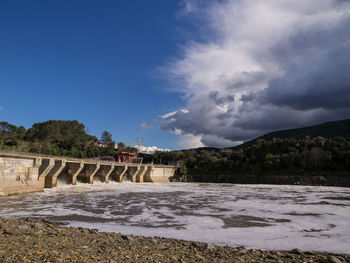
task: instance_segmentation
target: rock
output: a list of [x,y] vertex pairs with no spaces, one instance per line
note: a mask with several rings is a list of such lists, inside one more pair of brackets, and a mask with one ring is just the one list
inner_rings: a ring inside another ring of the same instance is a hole
[[98,229],[88,229],[88,232],[94,234],[94,233],[98,233]]
[[28,229],[29,227],[30,226],[23,224],[25,225],[18,225],[17,228],[22,229]]
[[289,252],[296,254],[302,255],[303,253],[303,251],[297,248],[294,249]]
[[275,255],[278,257],[282,257],[283,255],[281,252],[277,251],[276,250]]
[[196,254],[195,253],[195,257],[199,260],[201,261],[199,262],[204,262],[205,259],[200,255]]
[[[126,263],[143,262],[163,262],[179,263],[198,262],[235,262],[239,263],[252,262],[259,263],[266,262],[289,263],[293,262],[322,263],[331,263],[350,262],[350,255],[344,254],[333,254],[316,252],[312,253],[304,252],[299,249],[295,249],[291,251],[274,251],[254,249],[246,249],[242,247],[233,248],[228,246],[222,247],[204,243],[162,238],[151,238],[99,232],[82,228],[64,227],[57,225],[48,225],[39,220],[30,223],[19,220],[9,220],[0,218],[0,262],[19,262],[23,263],[36,262],[102,262],[113,263],[122,262]],[[39,230],[34,227],[35,223],[43,224]],[[3,232],[9,234],[1,234]]]
[[[203,247],[201,245],[201,243],[197,242],[192,242],[191,245],[194,247],[199,248]],[[186,245],[185,243],[184,245]]]
[[333,263],[342,263],[342,261],[336,257],[334,256],[329,255],[327,258],[328,260],[328,262]]
[[151,238],[150,241],[151,242],[155,244],[158,243],[158,240],[154,238]]
[[126,241],[132,242],[136,240],[132,237],[127,235],[123,235],[121,236],[123,240],[128,240]]
[[16,229],[12,228],[3,228],[3,234],[10,235],[16,235],[18,232]]
[[295,256],[291,254],[286,254],[285,257],[288,258],[293,259],[294,261]]
[[205,243],[203,246],[204,249],[213,250],[217,249],[216,248],[215,246],[211,244]]
[[[237,253],[240,255],[244,255],[247,254],[247,250],[245,248],[242,248],[238,249]],[[265,253],[261,254],[264,255],[264,254]]]
[[269,259],[276,259],[277,257],[277,256],[272,254],[268,254],[267,257]]
[[33,226],[33,228],[38,229],[40,229],[44,227],[45,226],[41,223],[35,223],[31,226]]

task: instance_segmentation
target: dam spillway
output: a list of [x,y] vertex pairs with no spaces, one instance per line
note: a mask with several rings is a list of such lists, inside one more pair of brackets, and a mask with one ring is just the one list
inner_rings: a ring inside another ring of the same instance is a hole
[[68,184],[76,185],[77,181],[92,184],[96,180],[106,183],[112,180],[118,182],[128,181],[133,182],[168,182],[175,172],[178,167],[177,165],[160,165],[143,163],[128,163],[98,160],[94,159],[82,159],[58,156],[50,156],[28,153],[8,152],[0,151],[0,196],[5,195],[41,191],[45,188],[52,188],[57,186],[58,181]]

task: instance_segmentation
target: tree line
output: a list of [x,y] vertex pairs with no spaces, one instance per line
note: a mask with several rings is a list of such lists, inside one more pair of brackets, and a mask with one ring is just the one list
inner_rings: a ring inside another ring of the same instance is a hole
[[257,141],[254,145],[248,147],[233,149],[201,150],[202,151],[190,150],[171,152],[158,152],[154,154],[153,158],[162,162],[179,161],[183,164],[175,176],[175,180],[202,182],[222,182],[233,183],[245,181],[252,175],[256,180],[259,176],[272,175],[346,175],[350,176],[350,142],[341,137],[331,138],[325,138],[321,137],[311,138],[307,136],[303,139],[287,138],[283,139],[275,138],[268,141],[262,139]]
[[[181,162],[181,168],[176,171],[175,179],[179,181],[212,182],[221,182],[234,183],[248,180],[252,176],[256,177],[268,175],[341,175],[350,176],[350,142],[342,137],[328,138],[307,136],[303,139],[289,138],[274,138],[270,140],[259,139],[252,145],[238,148],[176,151],[168,152],[157,152],[152,155],[143,155],[145,161],[154,161],[154,163],[162,163]],[[107,156],[116,158],[120,151],[137,152],[136,148],[128,147],[120,141],[116,148],[110,132],[104,130],[99,141],[95,136],[88,134],[85,126],[77,121],[61,121],[51,120],[46,122],[36,123],[30,128],[26,129],[22,126],[17,127],[6,122],[0,122],[0,150],[11,150],[60,156],[67,156],[79,158],[102,158]],[[99,148],[97,141],[102,143]]]
[[[115,143],[112,138],[112,134],[104,130],[99,141],[96,137],[88,134],[85,126],[77,121],[70,121],[50,120],[45,122],[35,123],[32,127],[27,130],[22,126],[18,127],[7,122],[0,122],[0,150],[11,150],[59,156],[66,156],[80,158],[92,158],[108,156],[116,157],[120,151],[137,152],[136,148],[128,147],[120,141],[115,148]],[[102,143],[99,147],[97,141]]]

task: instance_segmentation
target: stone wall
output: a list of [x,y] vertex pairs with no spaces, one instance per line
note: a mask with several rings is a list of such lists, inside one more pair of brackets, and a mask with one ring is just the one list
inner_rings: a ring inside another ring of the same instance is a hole
[[145,177],[145,182],[160,182],[158,183],[170,182],[170,177],[172,177],[174,175],[176,168],[170,167],[152,167],[150,170],[149,174],[146,174]]
[[38,178],[38,168],[35,162],[35,159],[28,159],[5,157],[0,157],[0,195],[6,195],[10,194],[30,192],[42,190],[39,183]]
[[34,160],[26,159],[9,158],[5,157],[0,157],[0,182],[9,182],[27,180],[31,180],[32,175],[30,173],[30,168],[33,167]]

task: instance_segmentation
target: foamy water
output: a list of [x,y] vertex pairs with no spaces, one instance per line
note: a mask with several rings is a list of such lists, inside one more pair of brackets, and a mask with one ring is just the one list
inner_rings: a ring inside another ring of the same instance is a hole
[[311,251],[324,251],[342,253],[350,253],[350,188],[298,186],[249,185],[180,183],[162,184],[118,183],[106,184],[100,183],[95,185],[79,184],[75,186],[63,186],[52,189],[46,189],[45,192],[26,195],[4,197],[0,197],[0,216],[9,218],[28,217],[43,217],[74,226],[94,228],[105,231],[148,236],[159,236],[196,241],[202,241],[218,245],[241,246],[266,249],[288,249],[298,248]]

